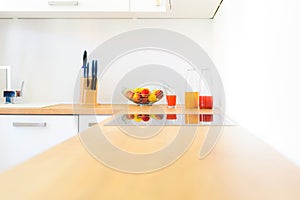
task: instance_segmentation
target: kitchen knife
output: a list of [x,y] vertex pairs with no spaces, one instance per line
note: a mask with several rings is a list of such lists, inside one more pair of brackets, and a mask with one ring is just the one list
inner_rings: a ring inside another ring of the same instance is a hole
[[88,78],[86,77],[87,73],[86,71],[87,57],[87,52],[85,49],[83,56],[83,64],[82,68],[84,69],[84,78]]
[[83,57],[83,65],[86,66],[87,60],[87,51],[85,49]]
[[94,80],[95,82],[94,77],[95,66],[95,62],[93,59],[92,61],[92,77],[91,90],[94,90]]
[[96,90],[97,82],[97,72],[98,64],[96,59],[95,63],[94,76],[94,90]]
[[89,62],[87,62],[86,71],[87,84],[87,88],[88,88],[90,84],[89,75]]

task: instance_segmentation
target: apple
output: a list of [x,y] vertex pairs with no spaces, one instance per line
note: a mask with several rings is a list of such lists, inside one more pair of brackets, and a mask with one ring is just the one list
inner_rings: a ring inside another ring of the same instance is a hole
[[133,97],[132,98],[133,101],[135,102],[139,102],[140,98],[140,94],[138,93],[134,93]]
[[149,94],[150,92],[148,88],[144,88],[141,92],[142,95],[145,96]]
[[160,120],[161,120],[165,117],[164,116],[163,114],[155,114],[154,117],[155,115],[155,119]]
[[142,120],[146,122],[150,120],[150,116],[148,115],[143,115],[142,118]]
[[130,120],[134,119],[135,115],[134,117],[134,114],[128,114],[127,113],[126,118]]
[[162,98],[163,94],[163,91],[161,90],[157,90],[156,89],[155,94],[158,99]]
[[129,90],[126,92],[126,96],[128,99],[132,99],[132,98],[134,94],[135,93]]
[[145,104],[149,103],[148,98],[146,97],[142,97],[140,101],[140,103]]
[[149,95],[148,100],[151,102],[156,102],[157,100],[156,95],[152,93],[152,94]]

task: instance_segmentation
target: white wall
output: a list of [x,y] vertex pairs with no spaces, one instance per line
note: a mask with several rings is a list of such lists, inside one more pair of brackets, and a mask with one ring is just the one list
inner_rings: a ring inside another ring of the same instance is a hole
[[211,24],[212,20],[148,20],[126,19],[122,20],[118,19],[84,19],[80,20],[70,19],[53,19],[49,20],[43,19],[24,19],[6,20],[2,19],[0,22],[0,42],[1,46],[0,57],[0,65],[10,65],[12,68],[12,87],[16,88],[20,87],[21,81],[25,79],[25,102],[43,102],[50,103],[73,102],[73,93],[76,79],[82,63],[82,54],[85,49],[91,52],[100,44],[110,38],[123,32],[140,28],[162,28],[176,31],[185,35],[195,41],[207,51],[212,53],[211,46]]
[[299,127],[300,97],[299,92],[300,80],[299,76],[300,60],[299,54],[300,40],[299,7],[300,3],[295,0],[225,0],[213,22],[214,44],[214,48],[213,59],[216,65],[220,67],[227,97],[227,108],[228,114],[256,135],[273,146],[278,150],[300,165],[300,131]]
[[298,124],[300,107],[299,88],[300,82],[298,70],[300,62],[299,55],[300,40],[298,2],[297,0],[225,0],[214,20],[99,20],[0,20],[0,65],[12,65],[13,87],[18,88],[21,80],[25,80],[25,94],[27,102],[72,102],[74,83],[81,64],[82,54],[84,49],[91,51],[104,41],[122,32],[139,28],[150,27],[164,28],[174,30],[186,35],[201,45],[213,59],[221,74],[224,84],[227,97],[227,111],[230,116],[259,137],[263,139],[300,165],[300,140]]

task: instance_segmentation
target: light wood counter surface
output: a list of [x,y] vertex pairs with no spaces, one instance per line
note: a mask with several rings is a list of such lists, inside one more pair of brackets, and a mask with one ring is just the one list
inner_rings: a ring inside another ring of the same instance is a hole
[[112,106],[109,104],[90,106],[86,106],[67,104],[57,104],[59,105],[45,106],[47,107],[37,108],[10,108],[12,107],[6,108],[0,108],[0,114],[5,115],[5,114],[18,115],[63,115],[84,114],[112,114]]
[[0,199],[64,199],[141,200],[233,200],[300,200],[300,169],[270,147],[250,134],[239,126],[229,126],[223,127],[222,136],[213,150],[206,158],[201,160],[198,156],[203,141],[208,132],[209,127],[205,126],[199,127],[195,138],[188,150],[175,162],[169,166],[151,173],[139,174],[124,173],[112,169],[102,164],[89,154],[83,145],[80,137],[93,137],[99,127],[104,133],[116,145],[129,151],[146,151],[156,148],[158,144],[168,142],[177,131],[179,127],[164,127],[160,134],[152,138],[152,141],[136,141],[131,138],[126,138],[119,128],[100,124],[91,128],[77,136],[68,140],[24,163],[0,174]]
[[142,107],[135,105],[112,105],[110,104],[86,105],[58,104],[60,105],[56,105],[39,108],[0,108],[0,115],[9,115],[7,114],[14,115],[62,115],[85,114],[100,114],[107,115],[120,112],[121,111],[129,113],[184,113],[210,113],[213,111],[208,109],[208,110],[202,109],[204,110],[191,109],[185,110],[182,106],[178,105],[176,109],[169,109],[164,105],[142,106]]

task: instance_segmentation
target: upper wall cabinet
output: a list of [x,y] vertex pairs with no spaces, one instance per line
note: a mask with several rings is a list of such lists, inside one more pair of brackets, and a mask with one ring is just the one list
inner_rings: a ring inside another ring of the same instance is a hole
[[166,12],[166,1],[169,1],[167,0],[130,0],[130,11],[133,12]]
[[128,17],[130,2],[129,0],[0,0],[0,17],[4,18],[8,17],[23,18],[94,18],[92,17],[101,18],[121,18]]
[[129,0],[0,0],[0,10],[3,11],[102,11],[106,12],[115,11],[120,11],[127,12],[129,9]]
[[[218,9],[222,1],[223,0],[164,0],[167,2],[162,2],[166,7],[166,12],[140,12],[135,14],[136,19],[137,18],[194,18],[209,19],[214,17],[214,15]],[[143,1],[141,0],[134,0],[137,1]],[[157,0],[153,0],[151,1],[155,1]]]
[[212,18],[217,9],[220,4],[221,0],[76,0],[8,0],[0,0],[0,18]]

